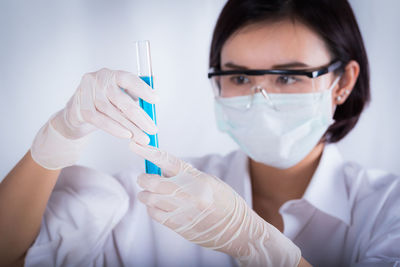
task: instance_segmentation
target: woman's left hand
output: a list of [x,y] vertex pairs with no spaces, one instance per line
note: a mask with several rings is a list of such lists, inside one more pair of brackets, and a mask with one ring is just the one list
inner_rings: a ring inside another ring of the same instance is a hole
[[301,257],[300,249],[295,245],[278,230],[255,213],[246,203],[244,199],[235,192],[232,188],[217,177],[204,173],[166,152],[150,146],[143,146],[133,142],[129,145],[132,151],[159,166],[166,177],[152,174],[143,174],[139,176],[137,182],[145,190],[138,194],[138,199],[146,205],[149,214],[153,219],[175,231],[186,239],[201,246],[227,253],[240,261],[241,265],[256,266],[297,266]]

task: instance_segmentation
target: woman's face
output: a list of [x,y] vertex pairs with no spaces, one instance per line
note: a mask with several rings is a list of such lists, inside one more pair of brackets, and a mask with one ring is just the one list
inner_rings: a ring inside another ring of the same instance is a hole
[[[221,52],[221,68],[224,70],[231,70],[236,68],[261,69],[304,69],[320,67],[329,64],[332,60],[331,56],[323,40],[314,32],[302,23],[289,20],[278,21],[280,22],[254,24],[241,29],[231,36],[225,43]],[[318,86],[325,91],[332,84],[334,77],[332,73],[318,77]]]

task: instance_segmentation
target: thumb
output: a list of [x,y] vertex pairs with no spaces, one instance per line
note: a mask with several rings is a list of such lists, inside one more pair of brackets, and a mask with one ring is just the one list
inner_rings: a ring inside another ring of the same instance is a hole
[[134,141],[132,141],[129,146],[129,147],[133,152],[157,165],[163,170],[163,174],[168,177],[175,176],[182,171],[186,163],[182,161],[178,158],[158,148],[152,146],[139,144]]

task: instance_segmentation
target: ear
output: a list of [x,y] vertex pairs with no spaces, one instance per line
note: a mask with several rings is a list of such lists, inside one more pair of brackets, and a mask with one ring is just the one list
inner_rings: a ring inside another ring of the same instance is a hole
[[352,60],[348,62],[348,63],[345,67],[344,71],[337,86],[332,93],[334,104],[339,105],[343,104],[346,100],[350,94],[357,80],[359,74],[360,68],[359,63],[354,60]]

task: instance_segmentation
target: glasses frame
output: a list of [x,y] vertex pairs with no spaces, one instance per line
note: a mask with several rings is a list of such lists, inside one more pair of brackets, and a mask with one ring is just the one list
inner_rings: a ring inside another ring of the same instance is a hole
[[250,76],[258,76],[268,74],[292,75],[299,75],[306,76],[310,78],[316,78],[323,75],[336,70],[343,66],[343,62],[340,60],[334,60],[328,65],[314,69],[300,69],[298,70],[282,69],[259,70],[259,69],[252,70],[248,69],[234,70],[218,70],[211,68],[208,74],[209,79],[215,76],[221,76],[238,74],[242,74]]

